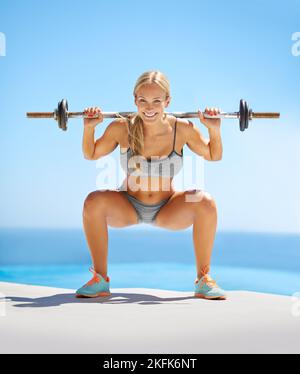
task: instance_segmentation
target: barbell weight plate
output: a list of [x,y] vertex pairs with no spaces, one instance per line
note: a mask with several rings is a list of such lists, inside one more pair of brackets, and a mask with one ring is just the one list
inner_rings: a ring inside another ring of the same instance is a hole
[[58,103],[57,115],[58,127],[64,131],[68,130],[67,129],[68,115],[68,103],[66,99],[63,99],[62,101]]
[[244,131],[245,129],[245,102],[242,98],[240,101],[239,114],[239,121],[240,131]]
[[244,125],[244,129],[248,129],[249,121],[249,109],[247,101],[244,102],[245,108],[245,117],[244,122],[245,120]]
[[62,121],[61,116],[62,112],[61,107],[62,107],[62,103],[63,99],[62,101],[58,102],[56,113],[56,118],[58,125],[59,129],[61,129],[61,123]]
[[65,105],[64,103],[65,108],[65,112],[64,110],[65,115],[64,130],[67,130],[68,116],[68,103],[66,99],[64,99],[65,101]]
[[55,112],[56,116],[55,117],[58,124],[59,130],[60,128],[60,122],[61,122],[60,118],[60,114],[61,110],[60,111],[61,103],[61,102],[62,101],[58,102],[57,108]]

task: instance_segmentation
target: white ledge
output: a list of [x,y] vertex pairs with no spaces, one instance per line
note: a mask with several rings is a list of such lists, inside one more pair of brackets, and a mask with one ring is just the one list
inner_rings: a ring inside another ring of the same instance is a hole
[[192,292],[181,292],[153,289],[111,289],[112,296],[104,299],[75,299],[74,290],[0,282],[0,329],[1,333],[0,353],[144,353],[148,354],[181,353],[300,353],[300,316],[295,315],[295,300],[288,296],[266,294],[244,291],[231,291],[227,293],[228,299],[224,301],[211,301],[194,298]]

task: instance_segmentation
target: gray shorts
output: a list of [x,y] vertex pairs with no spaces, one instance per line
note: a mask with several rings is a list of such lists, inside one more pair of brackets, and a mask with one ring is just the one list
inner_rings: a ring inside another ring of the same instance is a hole
[[162,200],[159,202],[155,204],[146,204],[144,203],[132,196],[126,191],[118,190],[123,193],[136,210],[138,218],[138,223],[141,224],[139,223],[155,224],[155,220],[158,213],[163,206],[168,202],[169,198],[167,199]]

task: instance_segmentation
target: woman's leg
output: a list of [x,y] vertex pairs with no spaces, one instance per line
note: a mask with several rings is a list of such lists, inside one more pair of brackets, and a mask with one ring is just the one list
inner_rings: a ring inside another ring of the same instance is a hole
[[108,238],[108,230],[107,226],[115,227],[119,228],[136,224],[138,221],[136,211],[121,191],[98,190],[90,193],[85,200],[83,211],[83,221],[84,229],[87,241],[91,254],[94,270],[105,278],[107,277]]
[[193,238],[195,255],[196,259],[197,277],[199,279],[205,274],[209,273],[211,258],[217,223],[217,211],[215,202],[209,194],[197,189],[192,191],[177,192],[171,197],[167,204],[162,207],[156,217],[155,224],[160,227],[166,228],[172,230],[177,230],[184,229],[192,225],[193,225]]
[[210,195],[207,195],[204,199],[203,205],[198,210],[195,216],[193,226],[193,237],[195,252],[197,267],[197,278],[199,279],[205,274],[209,274],[212,253],[215,237],[217,225],[217,210],[215,202]]

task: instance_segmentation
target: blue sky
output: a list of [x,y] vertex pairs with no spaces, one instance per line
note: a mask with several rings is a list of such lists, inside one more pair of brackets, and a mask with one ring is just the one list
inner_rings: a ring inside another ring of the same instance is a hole
[[[148,70],[160,70],[166,74],[171,84],[172,103],[168,109],[172,111],[195,111],[206,106],[217,106],[226,111],[237,111],[240,97],[246,99],[255,111],[281,111],[281,119],[274,121],[255,121],[245,133],[239,132],[237,121],[231,120],[223,121],[221,129],[224,152],[221,162],[204,162],[204,188],[216,199],[219,217],[218,230],[231,230],[283,232],[300,232],[300,92],[300,57],[292,55],[292,34],[300,31],[300,1],[226,1],[172,0],[147,2],[130,0],[43,1],[0,0],[0,31],[6,36],[6,56],[0,58],[1,183],[0,187],[1,227],[82,227],[81,216],[83,201],[89,192],[97,189],[97,162],[85,160],[82,154],[82,120],[71,120],[66,134],[58,129],[52,120],[28,120],[25,116],[26,111],[52,111],[61,98],[68,98],[70,110],[78,111],[87,106],[99,105],[104,111],[125,111],[135,110],[132,93],[135,82],[139,75]],[[100,137],[110,120],[106,121],[96,129],[96,137]],[[203,135],[208,136],[206,128],[195,119]],[[112,156],[118,161],[119,154],[117,149]],[[185,155],[192,155],[185,147]]]

